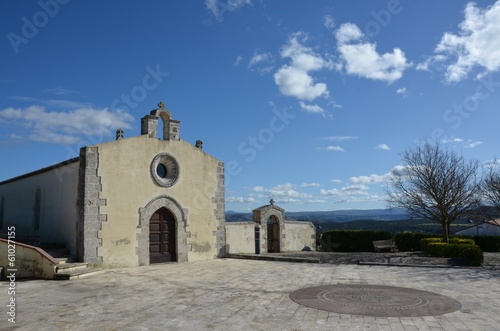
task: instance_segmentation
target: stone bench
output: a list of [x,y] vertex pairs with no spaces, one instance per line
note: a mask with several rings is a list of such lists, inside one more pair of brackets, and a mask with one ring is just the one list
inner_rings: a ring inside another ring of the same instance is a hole
[[388,250],[391,252],[395,251],[398,248],[392,240],[380,240],[378,241],[373,241],[373,245],[375,250],[375,252],[379,252],[383,250]]

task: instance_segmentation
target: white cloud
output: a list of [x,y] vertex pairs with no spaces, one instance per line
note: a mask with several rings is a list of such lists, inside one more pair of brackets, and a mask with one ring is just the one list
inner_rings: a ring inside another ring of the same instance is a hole
[[485,9],[477,7],[475,3],[471,2],[466,5],[464,13],[466,18],[459,24],[460,31],[456,34],[446,32],[437,46],[436,45],[435,51],[438,55],[424,62],[419,68],[428,68],[428,65],[434,60],[452,59],[454,62],[448,65],[445,75],[445,80],[450,83],[456,83],[467,77],[472,70],[476,67],[483,67],[483,72],[479,76],[489,72],[500,70],[500,1]]
[[337,204],[344,203],[351,203],[370,202],[383,201],[387,198],[380,196],[376,194],[366,194],[368,195],[356,196],[350,196],[344,197],[341,199],[334,201],[333,203]]
[[325,15],[323,19],[324,25],[327,29],[333,29],[335,26],[335,21],[332,15],[328,14],[326,15]]
[[338,146],[329,146],[325,147],[318,147],[317,149],[325,150],[327,151],[331,151],[344,152],[345,151],[342,147]]
[[470,139],[465,140],[461,138],[452,137],[447,139],[442,140],[442,143],[455,143],[463,145],[464,148],[473,148],[482,144],[483,144],[483,142]]
[[387,150],[391,150],[391,149],[388,145],[384,144],[380,144],[375,147],[377,149]]
[[334,108],[343,108],[343,106],[339,104],[338,104],[334,101],[333,100],[328,103]]
[[372,184],[376,184],[384,182],[387,178],[388,174],[383,175],[379,175],[373,174],[372,175],[366,176],[350,177],[350,182],[354,184],[367,185]]
[[242,7],[246,5],[252,5],[252,0],[205,0],[205,4],[207,8],[218,21],[223,21],[223,16],[225,12],[233,12]]
[[426,71],[430,71],[430,67],[435,63],[438,63],[446,60],[446,56],[442,55],[435,55],[435,56],[427,58],[424,62],[417,64],[415,68],[417,70]]
[[74,144],[82,141],[84,136],[93,136],[108,135],[118,128],[126,129],[131,127],[130,122],[134,119],[131,115],[122,111],[117,111],[113,112],[107,109],[81,108],[66,112],[47,111],[45,107],[41,106],[31,106],[23,109],[19,108],[8,108],[0,111],[0,120],[2,118],[12,125],[21,127],[28,131],[27,135],[24,137],[17,135],[15,137],[36,141],[59,144]]
[[482,144],[484,143],[480,141],[472,141],[468,143],[463,147],[466,148],[473,148]]
[[288,43],[281,51],[281,58],[291,58],[291,63],[283,66],[274,74],[274,78],[275,82],[279,87],[282,94],[295,97],[301,100],[306,100],[311,101],[322,96],[328,97],[329,93],[326,83],[316,83],[314,78],[310,74],[311,71],[317,71],[326,68],[332,68],[332,64],[313,52],[310,48],[303,46],[299,40],[305,41],[307,37],[304,33],[298,32],[291,36]]
[[345,23],[340,26],[338,30],[336,30],[334,34],[336,39],[339,44],[343,44],[347,43],[351,41],[356,41],[362,38],[364,35],[362,32],[355,24],[351,23]]
[[311,105],[306,104],[302,101],[299,102],[301,109],[302,109],[310,113],[313,113],[320,114],[326,117],[332,117],[331,114],[327,113],[327,111],[318,105],[317,104]]
[[303,102],[301,101],[299,102],[302,109],[308,111],[306,112],[317,113],[324,113],[325,110],[319,106],[315,104],[316,105],[307,105]]
[[452,138],[454,137],[442,140],[442,143],[459,143],[464,141],[463,139],[459,138]]
[[367,190],[369,190],[369,187],[365,185],[350,185],[348,186],[343,187],[340,189],[332,189],[328,190],[322,189],[320,191],[321,196],[322,195],[337,196],[358,195],[368,195]]
[[398,48],[394,48],[392,53],[377,54],[376,45],[377,44],[359,41],[365,36],[355,24],[349,23],[345,23],[334,33],[337,40],[337,48],[344,63],[344,67],[347,73],[370,79],[384,81],[391,83],[401,78],[404,71],[412,65],[407,62],[404,52]]
[[320,187],[323,185],[319,183],[304,183],[299,186],[304,187]]
[[249,69],[251,69],[256,65],[262,62],[268,62],[272,60],[272,56],[271,53],[260,53],[257,51],[255,51],[254,54],[250,60],[248,66]]
[[265,188],[261,186],[256,186],[250,189],[253,191],[258,192],[264,192],[265,190]]
[[334,179],[332,180],[331,181],[331,182],[339,184],[343,182],[342,180],[338,179]]
[[404,88],[400,88],[396,90],[396,93],[401,94],[406,94],[407,90],[407,89],[403,87]]
[[403,177],[408,175],[409,168],[409,166],[403,165],[398,165],[394,167],[393,167],[389,173],[387,174],[388,178],[391,176],[399,177]]
[[240,55],[238,56],[237,57],[233,64],[235,66],[239,66],[243,59],[244,58]]
[[251,197],[247,198],[243,197],[238,197],[230,196],[225,199],[226,203],[256,203],[257,201],[257,200]]
[[[277,198],[283,199],[285,198],[309,198],[313,197],[309,194],[301,193],[295,190],[295,186],[290,183],[285,183],[269,188],[265,188],[261,186],[258,186],[251,188],[252,191],[257,192],[262,194],[253,195],[262,198],[272,198],[278,201]],[[290,202],[289,200],[285,202]],[[284,202],[283,200],[279,201]]]

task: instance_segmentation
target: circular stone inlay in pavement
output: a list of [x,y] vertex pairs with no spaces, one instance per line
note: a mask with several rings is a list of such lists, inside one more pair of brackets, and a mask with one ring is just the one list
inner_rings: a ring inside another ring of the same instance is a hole
[[431,292],[406,288],[375,285],[353,285],[343,284],[341,285],[332,285],[306,288],[295,291],[290,294],[290,298],[297,303],[309,307],[342,314],[348,314],[383,317],[402,317],[429,316],[440,315],[455,311],[461,308],[461,302],[446,296]]

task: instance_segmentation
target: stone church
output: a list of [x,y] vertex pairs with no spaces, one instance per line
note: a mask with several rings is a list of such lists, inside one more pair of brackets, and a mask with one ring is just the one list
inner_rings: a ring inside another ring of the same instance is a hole
[[[299,250],[304,247],[314,246],[314,227],[308,224],[299,225],[284,221],[283,211],[271,203],[271,209],[280,212],[274,218],[275,228],[265,226],[267,220],[256,220],[250,224],[233,224],[226,230],[225,216],[224,163],[204,152],[200,140],[194,145],[180,139],[180,122],[173,119],[172,115],[161,102],[157,108],[141,119],[141,136],[124,138],[123,131],[117,130],[116,140],[80,148],[80,156],[0,183],[0,234],[6,234],[8,226],[15,226],[17,238],[28,237],[37,242],[63,245],[82,262],[108,267],[136,266],[169,261],[184,262],[222,257],[229,253],[263,253],[269,251]],[[274,230],[272,246],[266,245],[268,228]],[[301,226],[305,232],[297,232]]]

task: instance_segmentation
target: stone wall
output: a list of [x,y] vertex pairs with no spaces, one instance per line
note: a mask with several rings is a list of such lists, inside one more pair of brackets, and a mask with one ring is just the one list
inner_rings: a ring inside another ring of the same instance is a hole
[[285,221],[285,236],[283,248],[283,252],[290,251],[298,251],[309,250],[316,251],[316,231],[314,226],[311,222],[295,221]]
[[38,238],[36,242],[64,245],[74,254],[76,253],[76,225],[78,217],[77,202],[77,194],[79,167],[79,158],[70,160],[17,177],[0,183],[0,202],[2,206],[0,218],[0,233],[5,235],[7,227],[16,226],[16,237],[21,238],[25,237]]
[[225,230],[226,238],[226,249],[228,254],[237,254],[242,253],[255,254],[255,229],[257,224],[251,220],[247,222],[226,222]]
[[4,274],[9,275],[9,261],[7,252],[15,251],[15,273],[16,279],[23,278],[30,278],[34,277],[38,278],[53,279],[55,272],[55,268],[59,262],[52,257],[40,248],[3,239],[0,238],[0,250],[3,254],[0,254],[0,267],[4,267]]
[[[226,229],[226,244],[228,254],[255,254],[255,228],[259,226],[261,253],[267,253],[267,238],[261,233],[265,232],[266,224],[262,227],[255,221],[247,222],[227,222],[225,227]],[[316,251],[316,230],[314,226],[311,222],[295,221],[284,221],[281,240],[280,247],[280,252],[287,252],[309,250]]]

